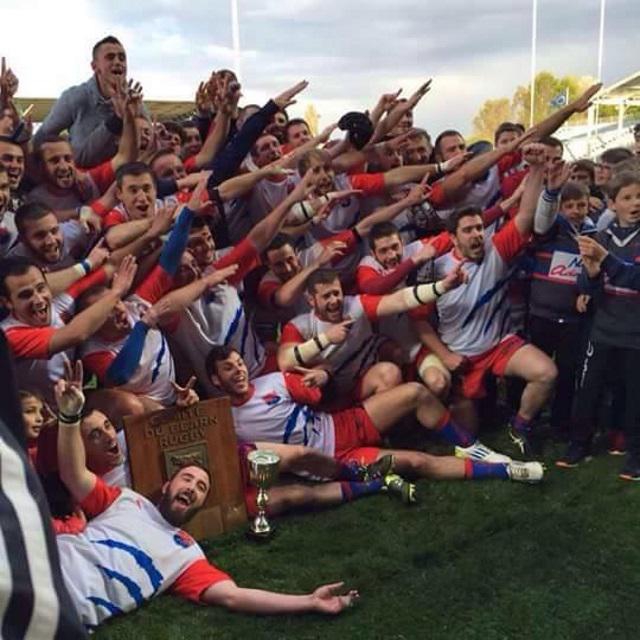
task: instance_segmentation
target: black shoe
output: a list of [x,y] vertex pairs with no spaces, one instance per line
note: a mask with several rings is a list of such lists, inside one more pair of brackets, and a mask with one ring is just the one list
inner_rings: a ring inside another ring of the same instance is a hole
[[564,468],[576,468],[581,462],[586,462],[592,459],[590,448],[587,444],[575,442],[571,442],[568,447],[564,455],[560,459],[556,461],[556,466]]
[[522,456],[527,459],[538,458],[542,455],[542,441],[532,433],[518,430],[511,426],[509,430],[509,436],[512,442],[519,451]]
[[640,461],[634,456],[629,456],[619,476],[622,479],[630,481],[640,481]]

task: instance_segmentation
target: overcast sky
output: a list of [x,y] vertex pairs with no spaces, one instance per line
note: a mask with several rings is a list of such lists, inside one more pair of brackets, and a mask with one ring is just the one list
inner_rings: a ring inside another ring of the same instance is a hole
[[[311,83],[292,113],[300,115],[311,101],[321,115],[321,124],[329,124],[345,112],[373,107],[379,94],[402,87],[408,94],[427,77],[434,77],[433,88],[416,111],[416,122],[434,132],[450,127],[470,131],[472,117],[485,99],[512,95],[516,87],[529,81],[532,0],[239,0],[244,102],[261,102],[304,77]],[[106,33],[116,35],[128,49],[130,75],[143,84],[146,98],[191,100],[196,86],[213,69],[233,66],[229,0],[65,0],[64,4],[43,0],[2,0],[2,52],[20,79],[20,96],[55,97],[66,87],[88,79],[91,46]],[[596,75],[600,0],[539,0],[537,68],[550,70],[557,74]],[[637,48],[640,19],[640,0],[607,0],[603,78],[606,85],[638,70]]]

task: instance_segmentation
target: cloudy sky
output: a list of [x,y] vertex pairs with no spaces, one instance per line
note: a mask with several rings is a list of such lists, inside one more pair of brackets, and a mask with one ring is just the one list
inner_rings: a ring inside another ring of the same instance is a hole
[[[246,102],[261,102],[304,77],[311,84],[292,112],[302,114],[310,101],[322,116],[320,124],[328,124],[347,111],[372,107],[380,93],[401,88],[408,94],[427,77],[434,77],[433,88],[416,111],[416,122],[434,132],[452,126],[470,132],[472,117],[485,99],[511,95],[516,87],[529,81],[532,0],[253,0],[239,0],[243,91]],[[90,47],[108,32],[120,38],[128,52],[130,75],[143,83],[147,98],[190,100],[199,81],[215,68],[233,66],[229,0],[65,0],[64,4],[43,0],[2,0],[3,33],[1,51],[20,78],[20,96],[55,97],[66,87],[89,78]],[[596,75],[600,0],[539,0],[538,39],[538,70],[547,69],[557,74]],[[606,85],[638,70],[636,54],[640,23],[639,0],[607,0],[603,78]]]

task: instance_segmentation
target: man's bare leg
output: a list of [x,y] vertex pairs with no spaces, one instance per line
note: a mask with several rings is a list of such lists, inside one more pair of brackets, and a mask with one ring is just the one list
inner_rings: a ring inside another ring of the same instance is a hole
[[118,389],[101,389],[89,393],[87,399],[86,407],[92,409],[97,409],[103,413],[116,425],[120,428],[123,418],[128,415],[140,415],[164,408],[157,402],[144,396],[139,396],[129,392]]
[[389,390],[394,388],[402,383],[402,375],[400,369],[396,364],[389,362],[378,362],[367,370],[362,380],[359,400],[363,400],[372,396]]

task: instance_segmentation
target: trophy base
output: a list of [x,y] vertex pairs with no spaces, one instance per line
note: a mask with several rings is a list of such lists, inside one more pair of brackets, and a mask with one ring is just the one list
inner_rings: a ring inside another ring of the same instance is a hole
[[246,531],[246,536],[251,540],[257,542],[268,542],[274,535],[276,530],[273,524],[270,529],[265,531],[257,531],[250,527]]

